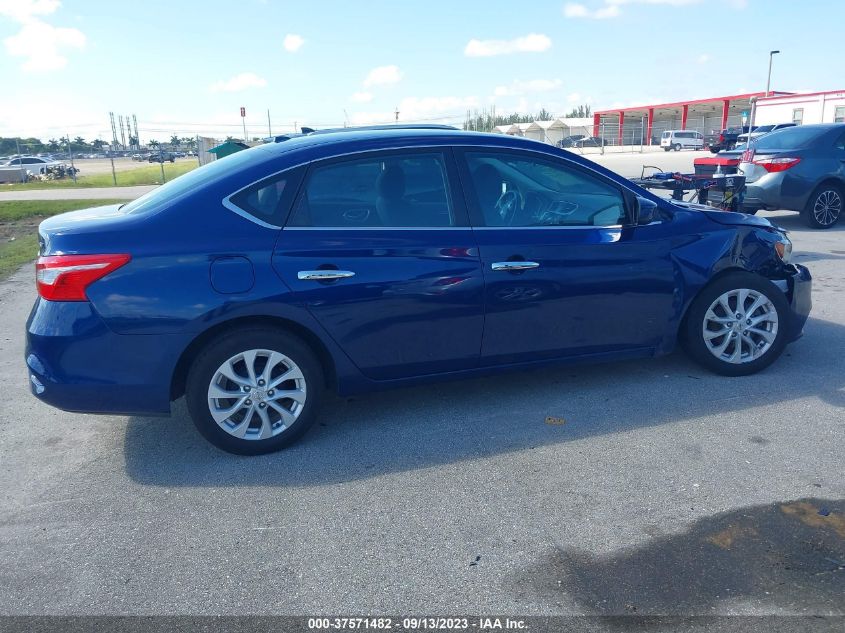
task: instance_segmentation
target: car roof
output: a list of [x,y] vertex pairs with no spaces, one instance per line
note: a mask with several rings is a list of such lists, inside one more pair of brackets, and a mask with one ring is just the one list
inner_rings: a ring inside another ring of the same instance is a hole
[[280,154],[292,151],[320,146],[334,146],[337,151],[346,151],[346,146],[373,145],[372,150],[381,147],[430,144],[441,145],[470,145],[474,144],[521,148],[542,146],[550,147],[546,144],[530,139],[508,135],[467,131],[445,126],[403,126],[399,125],[356,128],[325,131],[317,131],[277,142],[257,146],[267,151]]

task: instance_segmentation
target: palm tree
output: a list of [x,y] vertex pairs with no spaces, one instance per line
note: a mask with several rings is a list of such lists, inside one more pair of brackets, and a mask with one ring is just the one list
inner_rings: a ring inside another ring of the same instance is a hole
[[175,134],[171,136],[170,143],[172,148],[174,149],[178,149],[180,145],[181,140],[179,136]]
[[93,141],[91,145],[95,148],[93,149],[99,150],[107,143],[101,139],[98,138]]
[[77,136],[73,141],[74,144],[80,146],[84,148],[87,144],[85,140],[81,136]]
[[160,144],[160,142],[156,140],[150,140],[148,143],[149,146],[155,148],[157,148]]
[[58,150],[60,146],[59,142],[56,138],[51,138],[48,142],[48,146],[50,150],[54,152]]

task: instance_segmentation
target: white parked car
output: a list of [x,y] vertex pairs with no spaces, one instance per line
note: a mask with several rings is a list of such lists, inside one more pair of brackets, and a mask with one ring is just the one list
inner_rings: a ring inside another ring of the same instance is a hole
[[51,158],[32,156],[15,157],[7,163],[6,167],[19,167],[22,165],[25,170],[35,174],[46,174],[48,168],[53,167],[62,168],[64,164]]
[[667,152],[673,149],[676,151],[683,149],[704,149],[704,137],[700,132],[689,130],[667,130],[662,133],[660,142],[660,146]]
[[747,143],[750,137],[752,141],[765,135],[777,130],[790,127],[794,127],[796,123],[785,123],[781,124],[776,124],[764,125],[756,127],[750,134],[746,133],[737,136],[737,143]]

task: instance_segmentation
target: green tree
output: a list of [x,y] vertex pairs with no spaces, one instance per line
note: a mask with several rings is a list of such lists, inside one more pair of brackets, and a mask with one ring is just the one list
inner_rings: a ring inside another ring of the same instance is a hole
[[157,148],[160,144],[160,142],[156,140],[150,140],[148,143],[149,146],[155,148]]
[[175,134],[174,133],[171,137],[170,141],[171,147],[175,149],[179,149],[181,140],[179,136]]
[[81,148],[85,148],[88,145],[84,138],[80,136],[78,136],[74,138],[73,142],[74,146]]
[[140,146],[138,137],[131,135],[129,137],[129,143],[130,147],[137,148],[141,147]]
[[94,149],[99,150],[107,143],[103,140],[98,138],[94,140],[91,144]]
[[47,145],[50,151],[54,151],[52,152],[58,151],[60,144],[58,140],[54,138],[50,138],[47,144]]

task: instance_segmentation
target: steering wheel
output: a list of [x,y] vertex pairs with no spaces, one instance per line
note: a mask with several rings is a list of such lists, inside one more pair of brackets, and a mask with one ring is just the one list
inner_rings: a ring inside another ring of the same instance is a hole
[[503,225],[510,226],[520,205],[520,196],[516,190],[510,190],[505,192],[500,196],[495,205],[495,210],[497,215],[501,220]]

